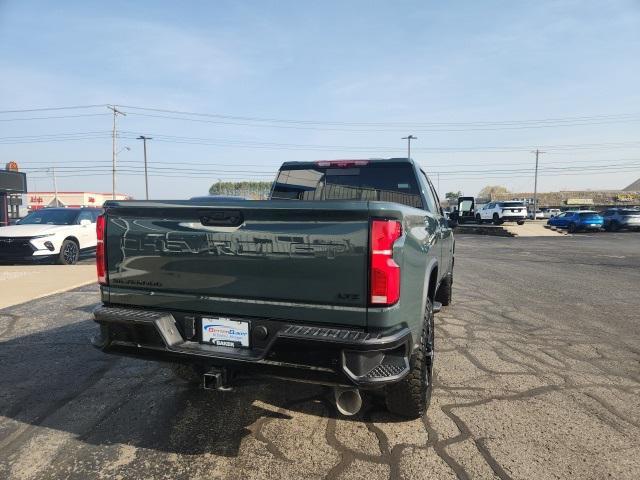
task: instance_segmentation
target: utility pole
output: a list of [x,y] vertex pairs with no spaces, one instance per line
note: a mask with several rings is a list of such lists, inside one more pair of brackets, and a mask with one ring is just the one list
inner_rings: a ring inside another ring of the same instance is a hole
[[414,140],[418,138],[412,135],[408,135],[407,137],[402,137],[403,140],[407,140],[408,144],[408,152],[407,156],[410,160],[411,156],[411,140]]
[[115,200],[116,196],[116,139],[116,118],[118,114],[125,116],[127,115],[125,113],[117,109],[115,105],[113,106],[107,106],[108,109],[112,110],[113,114],[113,120],[112,143],[112,199]]
[[141,135],[136,139],[143,140],[144,158],[144,168],[145,184],[146,200],[149,200],[148,179],[147,164],[147,151],[146,144],[147,140],[151,140],[153,138],[151,137],[147,137],[143,135]]
[[533,219],[536,220],[537,204],[537,191],[538,171],[539,159],[539,155],[546,153],[537,149],[530,153],[535,153],[535,166],[534,187],[533,210]]
[[54,165],[52,168],[54,191],[55,206],[58,207],[59,205],[58,196],[57,181],[55,167]]

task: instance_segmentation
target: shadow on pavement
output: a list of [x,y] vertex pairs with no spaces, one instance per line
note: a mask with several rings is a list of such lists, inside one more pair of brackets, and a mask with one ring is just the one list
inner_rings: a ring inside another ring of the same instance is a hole
[[[33,428],[25,432],[24,424],[68,433],[85,443],[97,445],[126,444],[165,452],[196,455],[206,453],[236,457],[243,437],[272,419],[288,420],[301,415],[332,417],[339,416],[329,401],[330,393],[326,387],[274,380],[253,380],[238,387],[233,392],[211,392],[192,387],[174,377],[165,364],[103,354],[90,345],[90,338],[98,328],[90,319],[76,323],[14,338],[0,342],[0,414],[10,420],[0,420],[0,459],[25,443],[35,433]],[[12,328],[4,330],[3,337],[19,335],[20,322],[18,317],[12,321]],[[383,409],[372,398],[365,397],[364,412]],[[356,416],[344,419],[362,422],[366,412]],[[383,414],[385,421],[401,421],[391,416]]]

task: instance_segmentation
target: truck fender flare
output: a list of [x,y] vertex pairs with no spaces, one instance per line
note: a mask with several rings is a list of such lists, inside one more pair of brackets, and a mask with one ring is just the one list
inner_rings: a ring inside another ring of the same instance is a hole
[[[439,268],[438,260],[433,257],[427,264],[425,271],[426,272],[423,284],[422,302],[421,306],[422,306],[421,313],[425,311],[426,305],[426,301],[428,297],[431,275],[435,269]],[[436,284],[434,287],[434,295],[438,287],[437,282],[437,276],[436,278]]]

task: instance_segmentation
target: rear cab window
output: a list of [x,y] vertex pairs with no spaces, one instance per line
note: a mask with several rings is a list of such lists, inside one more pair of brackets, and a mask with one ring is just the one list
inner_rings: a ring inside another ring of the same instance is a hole
[[314,201],[337,200],[365,200],[394,202],[420,209],[424,208],[414,168],[409,162],[378,162],[356,161],[354,162],[345,162],[344,166],[326,165],[322,161],[315,164],[284,165],[279,172],[271,194],[272,200],[299,200]]

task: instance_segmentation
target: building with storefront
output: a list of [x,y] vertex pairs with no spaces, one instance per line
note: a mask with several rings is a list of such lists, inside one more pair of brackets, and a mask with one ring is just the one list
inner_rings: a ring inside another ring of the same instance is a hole
[[[562,209],[586,207],[590,208],[599,209],[615,206],[640,206],[640,190],[635,191],[626,190],[595,191],[575,191],[541,192],[537,192],[537,204],[539,208],[558,208]],[[532,205],[534,196],[533,192],[517,192],[515,193],[508,193],[492,194],[489,201],[521,200]]]
[[[65,191],[53,192],[48,191],[46,192],[29,192],[26,196],[27,203],[29,211],[37,210],[42,208],[51,207],[100,207],[104,202],[113,198],[112,193],[84,192],[79,191],[69,192]],[[128,200],[133,197],[125,194],[116,194],[115,200]]]

